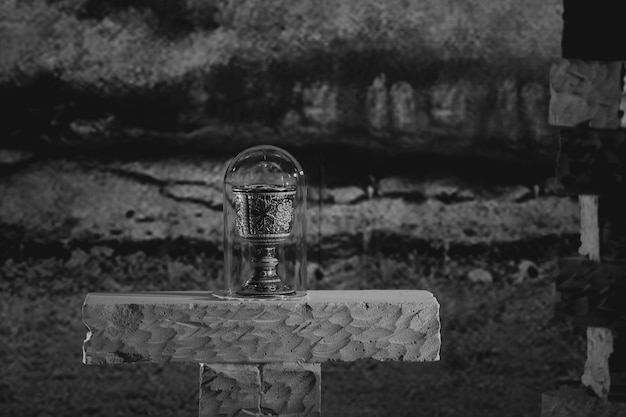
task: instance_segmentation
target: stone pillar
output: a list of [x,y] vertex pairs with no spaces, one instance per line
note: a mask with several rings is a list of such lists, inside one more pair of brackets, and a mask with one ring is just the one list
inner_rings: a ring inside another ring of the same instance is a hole
[[200,397],[199,401],[200,417],[267,415],[278,415],[288,417],[312,416],[321,416],[321,364],[278,363],[260,365],[238,364],[200,364]]

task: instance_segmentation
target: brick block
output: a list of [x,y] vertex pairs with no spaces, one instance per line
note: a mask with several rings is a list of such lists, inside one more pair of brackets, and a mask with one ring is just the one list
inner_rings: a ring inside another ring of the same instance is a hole
[[380,291],[310,291],[307,298],[290,300],[246,300],[226,298],[210,292],[171,293],[167,292],[125,293],[116,294],[96,293],[87,295],[83,307],[83,320],[89,330],[83,346],[85,364],[112,364],[128,362],[263,363],[303,362],[318,363],[331,360],[350,361],[366,358],[377,360],[434,361],[439,359],[440,337],[439,304],[430,292],[415,290],[384,290]]
[[550,83],[551,95],[549,107],[549,124],[556,126],[588,126],[593,128],[614,129],[620,127],[620,121],[618,113],[621,95],[621,73],[623,64],[619,62],[585,61],[577,60],[562,60],[552,65],[550,73]]

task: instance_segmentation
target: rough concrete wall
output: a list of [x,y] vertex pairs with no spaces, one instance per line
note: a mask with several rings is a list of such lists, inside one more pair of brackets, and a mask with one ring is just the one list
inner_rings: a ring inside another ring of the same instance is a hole
[[86,292],[100,291],[221,289],[221,175],[229,158],[248,145],[261,142],[283,145],[301,161],[309,177],[309,287],[321,289],[424,288],[434,292],[441,304],[443,344],[440,364],[417,366],[382,364],[329,365],[323,369],[323,411],[326,416],[423,415],[456,416],[538,415],[541,391],[550,388],[582,359],[584,343],[554,323],[552,275],[559,255],[572,253],[578,244],[578,209],[575,201],[555,196],[551,188],[556,141],[547,124],[549,64],[559,53],[561,1],[278,1],[109,1],[36,1],[0,4],[0,322],[1,346],[0,409],[8,415],[132,415],[193,415],[197,413],[197,367],[82,367],[80,345],[85,329],[80,320],[80,306]]

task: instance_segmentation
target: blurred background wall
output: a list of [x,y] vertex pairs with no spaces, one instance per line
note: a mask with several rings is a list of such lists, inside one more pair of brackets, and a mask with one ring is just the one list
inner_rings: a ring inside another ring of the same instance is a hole
[[0,416],[193,416],[197,411],[197,365],[90,367],[81,365],[81,345],[85,333],[80,310],[86,292],[104,291],[222,289],[221,182],[227,161],[249,145],[268,143],[286,148],[300,160],[309,177],[309,287],[319,289],[414,288],[431,290],[441,303],[443,346],[439,364],[360,363],[324,365],[322,410],[326,416],[539,416],[540,392],[578,378],[573,370],[582,369],[584,338],[553,320],[553,280],[558,256],[575,252],[578,245],[578,210],[576,201],[556,195],[552,181],[558,146],[557,134],[547,126],[549,64],[560,55],[562,4],[556,0],[500,1],[462,0],[109,0],[5,1],[0,2],[0,391]]

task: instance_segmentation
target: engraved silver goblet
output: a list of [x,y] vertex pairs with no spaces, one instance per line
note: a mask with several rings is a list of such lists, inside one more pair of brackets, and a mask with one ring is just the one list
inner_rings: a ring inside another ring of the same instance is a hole
[[296,192],[296,188],[292,186],[283,186],[259,184],[240,186],[233,186],[233,191],[237,230],[240,236],[253,245],[253,256],[251,260],[254,271],[252,276],[236,294],[243,296],[254,296],[259,297],[292,295],[296,292],[289,286],[284,284],[277,272],[278,260],[276,253],[277,246],[288,238],[291,232],[294,212],[294,200]]

